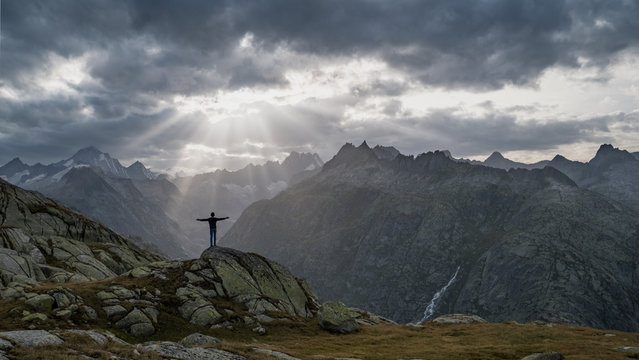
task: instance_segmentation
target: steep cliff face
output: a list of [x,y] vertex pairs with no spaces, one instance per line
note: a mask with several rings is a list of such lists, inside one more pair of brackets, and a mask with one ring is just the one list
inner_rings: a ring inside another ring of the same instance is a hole
[[503,170],[454,162],[442,152],[423,154],[415,158],[400,155],[391,160],[379,159],[366,144],[356,148],[347,144],[316,176],[283,192],[272,200],[259,202],[249,207],[223,239],[223,243],[243,250],[256,251],[280,262],[311,282],[322,299],[338,299],[403,322],[419,320],[435,294],[449,282],[459,268],[458,274],[435,304],[433,315],[455,312],[472,312],[490,320],[547,320],[623,329],[639,329],[638,313],[639,303],[638,291],[639,219],[632,211],[596,193],[581,189],[565,175],[552,168],[536,170]]

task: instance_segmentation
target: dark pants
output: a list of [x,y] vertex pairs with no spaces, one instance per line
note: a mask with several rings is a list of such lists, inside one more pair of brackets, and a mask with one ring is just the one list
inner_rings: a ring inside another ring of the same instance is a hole
[[210,228],[210,246],[216,246],[216,228]]

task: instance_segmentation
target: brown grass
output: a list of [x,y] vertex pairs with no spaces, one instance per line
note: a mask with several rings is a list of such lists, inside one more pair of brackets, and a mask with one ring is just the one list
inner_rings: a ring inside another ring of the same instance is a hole
[[[304,359],[316,359],[318,355],[333,357],[351,357],[363,359],[402,359],[407,358],[440,359],[518,359],[535,352],[559,351],[568,359],[630,359],[627,355],[613,349],[622,346],[639,346],[639,334],[574,327],[560,326],[497,324],[482,324],[428,325],[424,328],[398,325],[380,325],[363,328],[359,333],[348,335],[336,335],[321,331],[312,320],[302,324],[281,324],[269,327],[269,333],[262,337],[255,335],[242,341],[226,339],[219,347],[227,350],[248,355],[252,353],[251,348],[257,346],[282,352]],[[607,333],[616,334],[614,337],[603,336]]]

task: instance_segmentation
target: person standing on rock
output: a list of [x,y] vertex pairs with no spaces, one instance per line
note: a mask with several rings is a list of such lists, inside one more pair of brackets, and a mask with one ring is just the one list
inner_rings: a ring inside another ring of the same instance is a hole
[[214,211],[213,213],[212,211],[209,218],[201,219],[195,219],[198,221],[207,221],[209,222],[210,234],[210,246],[216,246],[216,225],[217,221],[225,220],[230,218],[228,216],[223,218],[217,218],[216,219]]

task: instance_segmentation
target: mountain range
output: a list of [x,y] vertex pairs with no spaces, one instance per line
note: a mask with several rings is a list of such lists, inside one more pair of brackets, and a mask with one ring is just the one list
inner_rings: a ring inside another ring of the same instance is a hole
[[[262,165],[251,165],[234,172],[222,170],[212,173],[174,179],[172,183],[166,175],[154,173],[137,161],[126,168],[116,159],[94,147],[88,147],[80,150],[70,158],[48,165],[26,165],[17,157],[0,168],[0,178],[25,189],[36,190],[88,216],[101,222],[135,241],[142,247],[173,257],[182,258],[198,256],[208,245],[208,230],[194,219],[207,217],[213,209],[219,209],[219,215],[231,216],[231,224],[249,204],[255,201],[272,197],[291,183],[298,182],[320,170],[323,162],[316,154],[291,153],[282,163],[272,161]],[[228,228],[220,223],[220,236]]]
[[310,284],[296,277],[285,267],[263,256],[221,247],[209,248],[194,260],[167,260],[142,249],[113,231],[35,192],[22,189],[0,180],[0,359],[207,359],[230,360],[263,359],[423,359],[527,359],[596,358],[625,359],[636,355],[638,334],[609,330],[605,331],[539,322],[516,324],[511,322],[489,323],[475,315],[452,314],[438,317],[423,325],[405,326],[366,311],[334,302],[320,304]]
[[158,176],[150,171],[141,162],[136,162],[129,167],[125,167],[116,159],[112,158],[108,153],[104,153],[94,147],[88,147],[80,150],[70,158],[48,165],[43,165],[39,163],[30,166],[22,162],[19,158],[15,158],[0,168],[0,177],[9,182],[22,188],[36,190],[43,188],[54,182],[58,181],[71,170],[80,167],[86,167],[99,168],[103,173],[114,177],[136,179],[136,180],[153,179]]
[[571,178],[579,187],[595,191],[631,207],[639,212],[639,162],[639,152],[632,153],[616,148],[609,144],[602,144],[598,150],[594,158],[585,163],[566,159],[561,155],[557,155],[551,160],[545,160],[532,164],[516,162],[503,157],[499,152],[495,152],[484,161],[470,161],[470,163],[508,170],[509,169],[538,169],[549,166],[559,170]]
[[473,313],[492,321],[514,320],[524,322],[536,319],[555,322],[637,331],[639,326],[639,216],[631,200],[638,180],[621,175],[634,174],[636,157],[604,144],[593,160],[585,164],[572,164],[577,171],[571,172],[560,166],[557,158],[541,169],[502,169],[475,165],[452,159],[449,152],[437,151],[414,156],[379,156],[379,146],[372,149],[365,143],[358,147],[347,144],[314,176],[283,191],[272,199],[257,202],[248,207],[222,240],[224,244],[246,251],[255,251],[284,264],[313,284],[321,300],[337,299],[402,322],[419,322],[443,313]]

